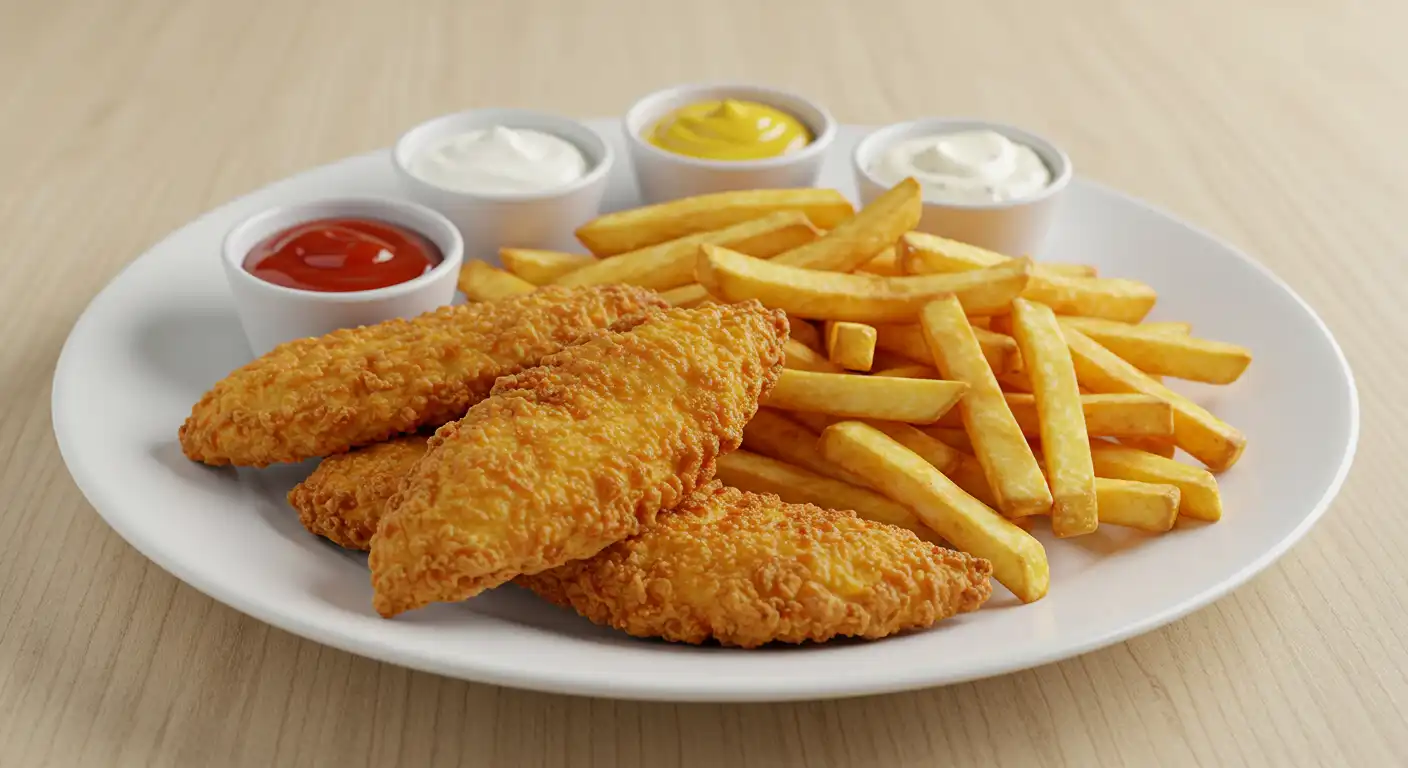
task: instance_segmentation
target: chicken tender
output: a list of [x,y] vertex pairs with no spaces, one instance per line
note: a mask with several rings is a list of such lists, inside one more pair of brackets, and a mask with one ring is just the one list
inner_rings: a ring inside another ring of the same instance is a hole
[[712,638],[722,644],[750,648],[773,642],[824,641],[836,636],[875,638],[929,626],[942,619],[978,608],[991,596],[990,562],[924,542],[908,530],[860,519],[854,512],[783,503],[779,498],[715,485],[701,490],[636,537],[613,544],[594,557],[517,580],[551,602],[571,607],[590,620],[638,636],[698,644]]
[[623,285],[568,289],[548,288],[505,300],[441,308],[408,321],[400,319],[285,343],[227,376],[202,397],[178,433],[186,457],[212,465],[263,466],[335,454],[425,426],[437,426],[463,416],[469,407],[487,396],[497,378],[529,367],[590,331],[607,327],[624,318],[667,305],[651,291]]
[[788,329],[785,314],[750,303],[661,311],[626,333],[604,332],[543,360],[541,366],[499,380],[489,399],[471,408],[462,420],[443,426],[431,440],[429,450],[391,501],[372,544],[370,560],[375,608],[387,617],[434,602],[464,600],[524,573],[531,574],[591,556],[612,543],[631,536],[713,477],[716,456],[738,448],[743,428],[779,376]]
[[290,491],[286,499],[298,512],[300,520],[309,532],[322,536],[345,548],[357,550],[368,550],[389,499],[427,450],[428,435],[416,434],[395,439],[324,459],[309,477]]

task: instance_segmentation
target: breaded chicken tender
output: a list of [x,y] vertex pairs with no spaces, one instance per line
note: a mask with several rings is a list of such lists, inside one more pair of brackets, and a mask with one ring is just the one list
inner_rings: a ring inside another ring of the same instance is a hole
[[638,536],[612,545],[592,558],[569,563],[540,574],[519,577],[518,582],[552,602],[571,607],[590,620],[634,635],[697,644],[712,638],[722,644],[750,648],[773,642],[824,641],[840,635],[875,639],[906,630],[927,627],[944,618],[978,608],[991,596],[990,562],[924,542],[908,530],[860,519],[853,513],[785,503],[776,497],[713,485],[698,492]]
[[462,417],[469,407],[487,396],[497,378],[527,368],[591,331],[608,327],[620,320],[666,304],[650,291],[625,285],[569,289],[545,288],[511,299],[438,309],[408,321],[399,319],[286,343],[228,375],[201,398],[178,433],[186,457],[212,465],[263,466],[335,454],[427,426],[436,426]]
[[500,380],[487,400],[471,408],[462,420],[443,426],[430,441],[430,449],[392,500],[372,543],[370,560],[375,608],[387,617],[435,602],[464,600],[524,573],[534,574],[572,560],[590,557],[608,545],[632,535],[713,477],[716,456],[738,448],[743,427],[780,374],[788,328],[785,314],[751,303],[662,311],[627,332],[604,332],[543,360],[540,366]]
[[417,462],[427,451],[428,434],[415,434],[376,444],[324,459],[309,477],[290,491],[287,498],[307,530],[348,549],[368,550],[388,501]]

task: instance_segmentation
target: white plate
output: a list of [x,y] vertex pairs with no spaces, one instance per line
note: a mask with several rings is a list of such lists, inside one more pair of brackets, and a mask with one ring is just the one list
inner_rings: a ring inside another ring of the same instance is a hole
[[[1080,654],[1163,625],[1225,594],[1277,559],[1323,514],[1350,467],[1358,430],[1358,400],[1347,363],[1328,330],[1310,309],[1264,267],[1205,233],[1111,190],[1080,180],[1073,183],[1043,258],[1094,263],[1107,275],[1145,279],[1161,293],[1154,318],[1191,320],[1198,334],[1248,345],[1256,359],[1243,379],[1228,388],[1190,387],[1184,390],[1246,432],[1250,443],[1241,462],[1221,478],[1226,513],[1220,524],[1188,526],[1156,538],[1107,525],[1094,535],[1066,541],[1045,539],[1053,570],[1049,597],[1025,607],[1000,588],[987,608],[926,631],[875,642],[848,642],[746,651],[637,640],[579,618],[510,586],[461,604],[433,606],[387,622],[373,614],[365,562],[305,533],[283,496],[314,464],[255,470],[208,469],[185,460],[176,443],[177,429],[203,391],[249,357],[220,267],[220,239],[239,218],[263,208],[327,195],[398,194],[388,155],[380,151],[302,173],[212,211],[169,236],[135,261],[97,296],[74,327],[57,366],[53,391],[54,426],[63,457],[84,495],[118,533],[157,564],[217,600],[292,632],[354,653],[465,679],[565,693],[670,700],[785,700],[876,693],[951,683],[1016,670]],[[864,128],[842,131],[820,181],[855,195],[847,159]],[[624,208],[634,200],[634,187],[623,167],[612,181],[607,206]],[[615,122],[592,123],[625,154]]]

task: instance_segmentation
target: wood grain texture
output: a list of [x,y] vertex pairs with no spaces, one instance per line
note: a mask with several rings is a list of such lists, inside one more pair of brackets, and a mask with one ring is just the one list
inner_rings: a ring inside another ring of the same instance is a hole
[[[588,3],[517,0],[435,1],[0,0],[0,422],[0,765],[407,765],[644,766],[1037,765],[1041,766],[1398,764],[1408,753],[1408,588],[1405,451],[1408,375],[1408,225],[1408,50],[1401,43],[1408,5],[1390,0],[1067,2],[905,0],[887,3],[616,0]],[[474,106],[527,106],[577,115],[617,114],[638,94],[669,83],[706,79],[765,80],[819,97],[845,122],[882,122],[926,114],[971,114],[1022,123],[1065,144],[1085,174],[1165,206],[1257,255],[1319,310],[1345,346],[1363,394],[1364,430],[1355,470],[1329,516],[1279,564],[1220,602],[1162,630],[1077,659],[995,679],[904,695],[790,705],[660,705],[561,697],[463,683],[365,660],[290,636],[213,602],[150,564],[111,532],[83,499],[65,472],[49,428],[49,381],[63,339],[88,300],[126,263],[167,232],[221,202],[301,169],[388,144],[403,127],[434,114]]]

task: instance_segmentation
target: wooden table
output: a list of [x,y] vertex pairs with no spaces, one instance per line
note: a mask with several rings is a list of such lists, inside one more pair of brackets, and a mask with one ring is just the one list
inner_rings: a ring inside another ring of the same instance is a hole
[[[1401,42],[1408,4],[1194,0],[1179,2],[750,2],[396,2],[0,0],[0,514],[0,765],[479,765],[582,766],[1342,764],[1389,765],[1408,756],[1408,599],[1404,390],[1408,385],[1408,139],[1408,51]],[[387,144],[407,125],[440,112],[487,105],[545,108],[576,115],[617,115],[636,95],[669,83],[710,79],[765,80],[815,95],[843,121],[880,123],[925,114],[983,115],[1029,126],[1066,145],[1082,173],[1148,199],[1230,239],[1272,267],[1321,312],[1347,350],[1363,394],[1364,428],[1356,468],[1327,518],[1283,560],[1231,596],[1167,628],[1096,653],[1006,677],[910,694],[794,705],[660,705],[560,697],[459,682],[365,660],[280,632],[202,596],[149,563],[105,526],[71,483],[51,435],[47,404],[53,365],[70,326],[92,296],[131,259],[167,232],[225,200],[307,167]]]

